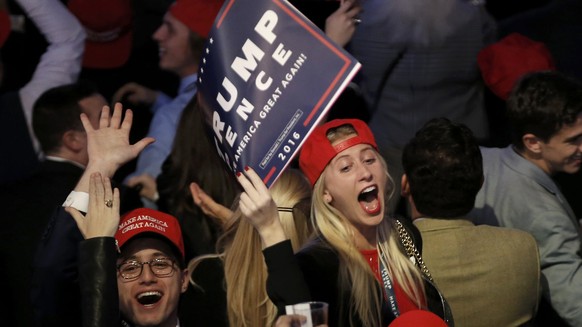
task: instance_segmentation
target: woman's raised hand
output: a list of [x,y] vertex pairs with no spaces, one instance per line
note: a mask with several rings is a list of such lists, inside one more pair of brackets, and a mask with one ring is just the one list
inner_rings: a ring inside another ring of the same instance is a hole
[[212,197],[205,193],[203,189],[196,183],[192,182],[189,187],[191,192],[194,203],[207,215],[219,220],[224,224],[230,219],[233,214],[232,210],[216,202]]
[[252,168],[246,166],[244,174],[238,173],[238,180],[245,191],[240,194],[239,206],[243,215],[255,228],[258,232],[265,247],[275,244],[287,239],[279,219],[277,206],[273,200],[269,191],[265,184]]

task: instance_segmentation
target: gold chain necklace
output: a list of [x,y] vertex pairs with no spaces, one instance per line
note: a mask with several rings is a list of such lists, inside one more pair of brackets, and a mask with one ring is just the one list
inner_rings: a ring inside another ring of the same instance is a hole
[[422,273],[432,282],[434,282],[430,272],[426,266],[419,252],[405,228],[399,220],[395,219],[400,239],[409,257],[413,257],[416,261],[420,268]]

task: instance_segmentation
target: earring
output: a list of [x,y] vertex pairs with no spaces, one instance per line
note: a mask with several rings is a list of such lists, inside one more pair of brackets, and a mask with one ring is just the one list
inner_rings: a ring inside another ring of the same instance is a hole
[[329,204],[330,203],[332,202],[332,199],[331,195],[327,194],[324,194],[324,201]]

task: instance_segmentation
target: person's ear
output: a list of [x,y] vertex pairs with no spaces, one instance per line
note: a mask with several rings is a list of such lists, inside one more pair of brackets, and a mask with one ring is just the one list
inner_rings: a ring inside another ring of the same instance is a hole
[[186,267],[186,269],[182,270],[181,277],[181,293],[185,293],[187,291],[189,282],[190,280],[189,275],[189,271]]
[[324,201],[329,204],[332,202],[333,198],[331,194],[326,190],[325,189],[323,196]]
[[406,198],[407,197],[410,195],[410,187],[407,176],[406,174],[403,174],[401,180],[401,196]]
[[74,152],[78,152],[82,150],[87,147],[86,140],[86,136],[85,132],[73,130],[68,130],[63,134],[62,139],[62,145],[67,148]]
[[534,134],[528,133],[529,134],[524,134],[522,137],[522,141],[526,150],[532,153],[538,154],[541,153],[542,149],[542,144],[543,142],[536,136]]

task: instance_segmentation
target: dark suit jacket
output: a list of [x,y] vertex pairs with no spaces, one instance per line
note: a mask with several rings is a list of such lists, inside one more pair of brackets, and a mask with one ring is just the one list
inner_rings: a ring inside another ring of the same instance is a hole
[[[41,238],[53,213],[59,208],[76,185],[84,170],[80,167],[68,162],[60,162],[49,160],[42,161],[30,178],[10,184],[5,184],[0,187],[0,205],[3,209],[2,222],[3,227],[0,231],[0,251],[4,267],[0,267],[0,277],[9,282],[5,290],[9,293],[10,301],[1,309],[7,311],[0,314],[0,326],[32,326],[33,311],[30,300],[30,294],[33,259]],[[132,190],[121,187],[120,194],[122,198],[122,212],[141,206],[138,194]],[[71,229],[77,230],[76,224],[70,219]],[[74,251],[76,259],[76,246],[70,249]]]
[[5,183],[17,181],[29,176],[38,164],[38,157],[35,151],[28,129],[18,92],[11,92],[0,95],[0,185]]
[[0,315],[1,325],[6,326],[32,326],[32,311],[29,296],[32,259],[41,236],[55,208],[62,204],[81,176],[83,169],[70,163],[50,161],[44,161],[39,166],[35,173],[28,179],[0,187],[0,205],[3,209],[2,224],[0,231],[0,255],[5,266],[0,269],[3,279],[7,282],[4,290],[8,293],[6,298],[10,299],[3,308],[6,312]]

